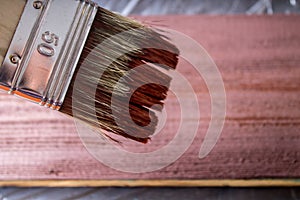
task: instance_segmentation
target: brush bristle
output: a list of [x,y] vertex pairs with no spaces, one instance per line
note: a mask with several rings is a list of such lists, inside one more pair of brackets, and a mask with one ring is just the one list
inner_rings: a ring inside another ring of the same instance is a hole
[[[99,8],[83,51],[65,99],[60,111],[67,114],[75,117],[93,126],[104,130],[108,132],[116,134],[141,142],[147,142],[151,136],[155,131],[158,121],[155,110],[160,111],[161,107],[157,106],[153,107],[154,104],[163,105],[163,100],[166,98],[171,78],[166,74],[156,68],[162,67],[166,69],[170,68],[175,69],[178,62],[178,49],[163,36],[152,29],[130,19],[121,16],[101,8]],[[116,86],[118,82],[128,71],[142,65],[148,69],[130,79],[125,77],[126,82],[119,83],[117,89]],[[98,46],[108,39],[111,45],[105,49]],[[120,120],[124,121],[125,126],[120,127],[116,122],[116,117]],[[130,98],[129,105],[126,99],[132,90],[135,90]],[[115,36],[124,33],[129,33],[127,38]],[[129,107],[130,118],[123,112]],[[112,104],[112,93],[115,98],[117,103]],[[121,54],[129,48],[136,50]],[[101,77],[94,72],[103,71]],[[126,124],[130,119],[137,125],[130,123]],[[95,102],[92,106],[87,103],[91,101]],[[81,97],[74,97],[74,92]],[[150,83],[141,86],[145,81]],[[115,55],[123,55],[116,58],[115,60]],[[75,85],[76,80],[81,82]],[[96,84],[96,91],[93,90]],[[109,67],[106,63],[110,62]],[[95,121],[95,113],[97,117]]]

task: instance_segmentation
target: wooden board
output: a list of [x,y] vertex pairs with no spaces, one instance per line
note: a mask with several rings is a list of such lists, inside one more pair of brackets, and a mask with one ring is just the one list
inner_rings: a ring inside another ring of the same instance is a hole
[[[201,114],[201,127],[192,145],[181,158],[169,166],[158,171],[148,173],[136,174],[121,172],[105,166],[92,157],[86,150],[77,134],[73,120],[57,112],[46,109],[6,94],[0,93],[0,185],[46,186],[125,185],[135,186],[140,185],[197,185],[201,186],[234,185],[248,186],[259,185],[299,185],[300,171],[300,70],[300,16],[167,16],[165,17],[148,17],[139,19],[148,23],[160,24],[179,31],[193,38],[205,48],[216,62],[223,77],[227,96],[227,110],[225,126],[219,141],[211,153],[204,159],[198,159],[198,152],[210,119],[210,108],[209,95],[205,84],[201,78],[190,71],[186,62],[181,61],[178,69],[190,82],[196,88]],[[175,132],[179,119],[175,114],[172,127],[148,146],[135,145],[137,150],[154,149],[167,143],[167,138]]]

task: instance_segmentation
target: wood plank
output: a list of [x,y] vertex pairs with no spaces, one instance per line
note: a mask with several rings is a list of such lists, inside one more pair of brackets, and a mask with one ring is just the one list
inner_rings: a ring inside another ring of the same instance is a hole
[[[62,186],[103,185],[106,180],[112,185],[130,184],[134,185],[159,184],[154,180],[165,180],[160,183],[167,185],[173,180],[178,185],[217,186],[218,184],[235,186],[245,184],[242,179],[253,179],[252,185],[298,185],[298,181],[285,179],[300,179],[300,137],[299,133],[300,123],[300,78],[300,35],[299,16],[166,16],[164,17],[139,17],[139,19],[150,23],[160,21],[159,23],[187,34],[205,47],[217,64],[224,80],[227,98],[227,112],[225,125],[220,140],[210,154],[204,159],[198,159],[198,152],[210,119],[210,105],[208,91],[202,79],[188,68],[188,64],[182,60],[178,69],[190,82],[196,88],[201,114],[201,127],[192,145],[181,158],[166,168],[150,173],[134,174],[117,171],[100,163],[87,152],[76,132],[73,120],[57,112],[51,111],[5,94],[0,94],[0,173],[1,185],[22,185],[21,181],[25,181],[23,186],[29,185]],[[179,121],[174,108],[174,114],[171,118],[172,123],[165,133],[156,138],[150,145],[125,146],[131,150],[140,151],[150,151],[166,144],[172,136]],[[175,102],[175,98],[170,96],[170,105]],[[277,179],[274,184],[268,179]],[[127,180],[136,180],[132,182]]]
[[256,186],[265,187],[289,187],[300,186],[300,180],[283,179],[279,180],[271,179],[266,179],[238,180],[228,179],[216,180],[212,179],[208,180],[192,180],[187,180],[34,180],[26,181],[22,180],[6,181],[0,181],[0,186],[19,187],[108,187],[112,186],[119,187],[252,187]]

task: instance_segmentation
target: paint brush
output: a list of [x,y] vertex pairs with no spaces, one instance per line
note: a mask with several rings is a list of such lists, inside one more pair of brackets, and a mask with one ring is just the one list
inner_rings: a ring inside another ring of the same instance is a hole
[[167,96],[168,89],[171,79],[168,75],[168,71],[176,68],[179,51],[172,43],[157,30],[129,18],[124,17],[100,7],[96,3],[86,0],[27,0],[13,0],[2,3],[0,10],[1,17],[0,28],[1,61],[0,74],[0,88],[13,94],[74,117],[88,124],[95,129],[103,130],[103,135],[114,140],[114,133],[140,142],[147,142],[156,129],[158,122],[157,113],[162,110],[163,102]]

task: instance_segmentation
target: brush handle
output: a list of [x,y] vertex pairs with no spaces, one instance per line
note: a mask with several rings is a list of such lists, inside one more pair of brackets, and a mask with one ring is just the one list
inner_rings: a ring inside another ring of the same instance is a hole
[[11,40],[13,36],[15,30],[17,26],[22,13],[24,7],[26,3],[26,0],[4,0],[6,1],[1,1],[0,12],[0,62],[0,66],[2,62],[8,48]]

